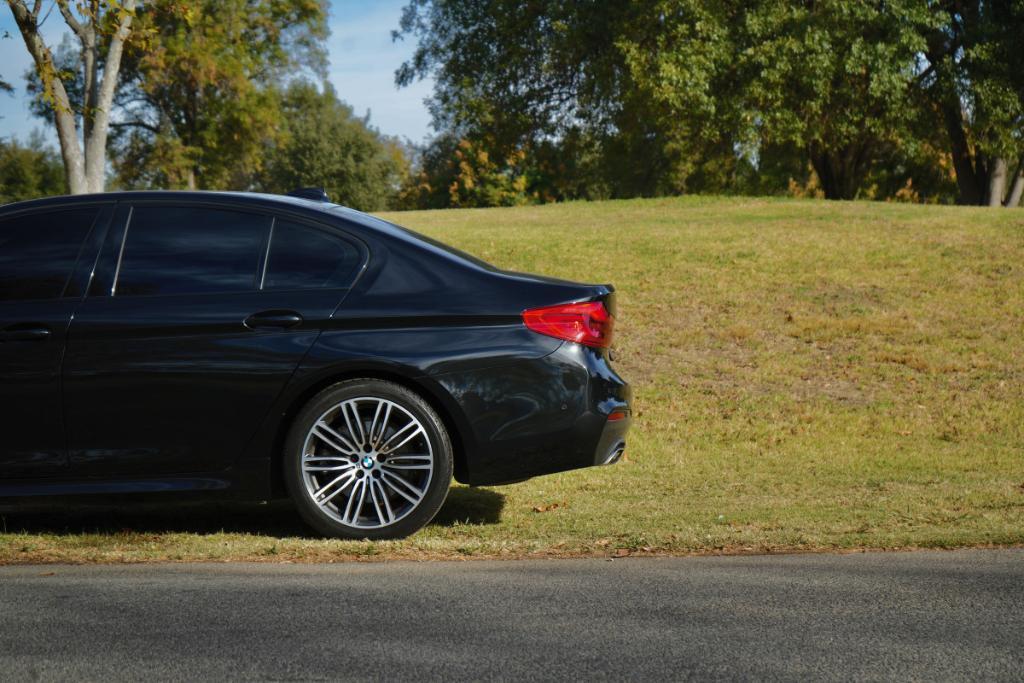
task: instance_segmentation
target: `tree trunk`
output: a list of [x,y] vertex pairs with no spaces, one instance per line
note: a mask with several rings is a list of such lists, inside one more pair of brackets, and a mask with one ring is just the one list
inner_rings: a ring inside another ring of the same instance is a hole
[[839,191],[827,155],[811,153],[810,160],[826,198],[832,200],[839,199]]
[[92,112],[92,125],[85,142],[86,181],[90,192],[103,192],[105,184],[106,148],[109,126],[109,120],[118,78],[124,43],[129,35],[135,0],[125,0],[122,6],[127,12],[123,17],[111,40],[104,65],[102,80],[98,85],[95,108]]
[[851,200],[855,198],[860,182],[860,168],[862,160],[859,152],[849,147],[839,152],[821,151],[817,145],[812,145],[809,150],[809,156],[812,166],[817,174],[826,199],[835,200]]
[[62,81],[58,78],[52,55],[39,34],[37,15],[29,10],[24,2],[10,2],[9,4],[28,51],[32,57],[44,88],[50,87],[52,98],[51,104],[54,114],[54,123],[56,128],[69,191],[73,194],[86,193],[85,166],[82,151],[79,145],[76,122],[67,93]]
[[73,194],[103,191],[105,182],[106,150],[110,112],[116,87],[124,43],[129,33],[136,0],[125,0],[119,6],[123,10],[110,41],[101,82],[97,82],[98,58],[96,52],[97,26],[103,25],[105,17],[99,17],[98,2],[90,6],[93,14],[84,25],[77,20],[67,0],[57,0],[57,4],[68,26],[81,42],[85,85],[82,138],[84,145],[80,142],[77,121],[64,85],[58,75],[51,51],[41,37],[39,14],[43,3],[35,2],[31,11],[24,0],[7,0],[51,104],[69,190]]
[[978,176],[971,155],[970,147],[964,131],[961,111],[958,103],[954,105],[946,105],[942,107],[944,121],[951,141],[953,163],[959,192],[959,203],[967,205],[977,205],[981,203],[983,196]]
[[1008,165],[1005,158],[997,157],[992,159],[989,165],[989,174],[986,193],[986,204],[990,207],[998,207],[1002,206],[1006,186],[1008,170]]
[[1024,193],[1024,156],[1018,162],[1016,174],[1009,194],[1004,205],[1008,208],[1014,208],[1020,205],[1022,196]]

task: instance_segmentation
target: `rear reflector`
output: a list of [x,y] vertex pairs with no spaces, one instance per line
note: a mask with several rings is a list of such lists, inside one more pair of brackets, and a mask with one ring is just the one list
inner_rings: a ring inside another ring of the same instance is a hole
[[523,312],[523,320],[526,327],[541,334],[594,347],[606,348],[611,345],[614,320],[602,302],[583,302],[530,309]]
[[617,421],[625,419],[626,415],[625,411],[614,411],[607,416],[607,421]]

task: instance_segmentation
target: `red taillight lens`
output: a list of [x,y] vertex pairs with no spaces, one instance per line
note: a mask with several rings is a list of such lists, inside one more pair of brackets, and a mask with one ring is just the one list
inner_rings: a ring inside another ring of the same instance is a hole
[[614,320],[602,302],[585,302],[530,309],[523,312],[523,320],[526,327],[538,333],[594,347],[607,347],[611,345]]

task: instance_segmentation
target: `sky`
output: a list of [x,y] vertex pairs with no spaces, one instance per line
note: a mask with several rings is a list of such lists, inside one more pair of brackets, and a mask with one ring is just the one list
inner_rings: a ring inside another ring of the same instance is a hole
[[[341,98],[352,106],[357,115],[362,116],[369,112],[371,125],[388,135],[399,136],[420,144],[430,133],[430,116],[424,102],[432,90],[432,82],[425,80],[399,90],[394,83],[394,71],[412,54],[415,44],[409,41],[392,42],[391,31],[397,28],[405,0],[335,0],[331,3],[330,18],[331,34],[328,41],[330,63],[328,77]],[[44,122],[31,116],[22,76],[32,63],[8,7],[0,6],[0,76],[17,88],[13,96],[0,92],[0,137],[15,135],[24,140],[33,129],[45,129]],[[58,45],[65,26],[55,10],[44,24],[44,36],[50,46]],[[55,145],[56,137],[48,130],[43,130]]]

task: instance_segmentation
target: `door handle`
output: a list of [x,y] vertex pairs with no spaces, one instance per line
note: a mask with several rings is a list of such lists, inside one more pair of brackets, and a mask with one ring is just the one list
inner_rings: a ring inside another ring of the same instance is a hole
[[296,312],[285,310],[273,310],[269,311],[264,311],[252,314],[245,319],[243,324],[249,329],[272,328],[286,329],[294,327],[301,324],[303,320],[302,316]]
[[48,339],[51,335],[51,331],[47,328],[43,327],[15,327],[0,331],[0,342],[33,341],[40,341]]

